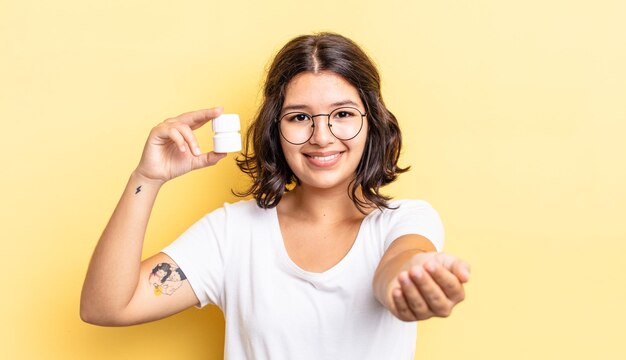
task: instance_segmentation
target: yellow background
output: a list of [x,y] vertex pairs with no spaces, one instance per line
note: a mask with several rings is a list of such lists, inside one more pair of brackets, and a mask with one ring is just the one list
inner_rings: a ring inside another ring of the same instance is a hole
[[[470,261],[473,271],[466,298],[449,319],[433,319],[420,324],[416,359],[625,359],[626,287],[624,263],[626,252],[626,26],[624,1],[395,1],[116,1],[0,1],[1,243],[3,273],[0,313],[0,357],[7,359],[221,359],[224,321],[217,308],[193,309],[156,323],[127,328],[101,328],[81,323],[78,314],[80,288],[92,250],[138,160],[149,129],[164,119],[186,111],[221,104],[248,122],[257,107],[265,69],[276,50],[295,35],[325,30],[340,32],[361,44],[375,60],[382,74],[385,100],[402,124],[405,142],[401,163],[413,168],[386,190],[389,195],[427,199],[439,210],[446,226],[446,250]],[[207,211],[235,198],[229,190],[246,184],[230,156],[217,167],[198,171],[169,183],[160,193],[146,239],[145,256],[157,252]],[[205,151],[211,148],[209,128],[197,132]]]

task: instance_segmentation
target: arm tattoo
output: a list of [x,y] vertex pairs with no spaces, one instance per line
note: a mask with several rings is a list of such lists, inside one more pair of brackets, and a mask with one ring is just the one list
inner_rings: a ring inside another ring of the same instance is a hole
[[135,193],[135,195],[139,193],[141,190],[142,185],[141,185],[137,187]]
[[160,263],[154,267],[149,277],[149,281],[154,290],[155,296],[160,296],[161,294],[172,295],[183,283],[183,281],[187,279],[182,270],[173,263]]

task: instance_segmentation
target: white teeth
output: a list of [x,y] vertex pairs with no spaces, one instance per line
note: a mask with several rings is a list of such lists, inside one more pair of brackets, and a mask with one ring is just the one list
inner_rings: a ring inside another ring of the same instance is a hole
[[324,161],[330,161],[338,157],[339,157],[340,153],[335,153],[337,154],[322,157],[320,156],[310,156],[313,158],[317,160]]

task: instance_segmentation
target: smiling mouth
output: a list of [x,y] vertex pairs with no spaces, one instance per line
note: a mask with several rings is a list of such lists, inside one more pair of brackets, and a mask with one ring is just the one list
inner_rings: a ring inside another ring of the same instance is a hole
[[331,161],[339,157],[342,153],[343,152],[339,152],[334,154],[325,156],[310,155],[306,154],[304,155],[306,156],[313,159],[320,161],[325,162]]

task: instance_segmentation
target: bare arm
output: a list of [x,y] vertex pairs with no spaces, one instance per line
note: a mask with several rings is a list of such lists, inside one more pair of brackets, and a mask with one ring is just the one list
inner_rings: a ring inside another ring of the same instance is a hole
[[[195,169],[215,164],[226,154],[211,153],[201,154],[192,131],[198,128],[221,113],[221,108],[186,113],[166,121],[153,128],[146,143],[140,164],[132,174],[119,202],[99,240],[92,257],[82,290],[80,314],[83,320],[90,323],[109,326],[126,325],[158,319],[182,310],[199,302],[185,278],[174,284],[177,280],[165,276],[159,264],[169,264],[170,270],[178,267],[166,254],[157,254],[141,263],[141,255],[146,228],[158,191],[165,182]],[[155,276],[159,277],[162,291],[166,287],[170,290],[179,285],[171,294],[160,295],[154,285]],[[173,275],[183,274],[181,269]]]
[[381,260],[374,276],[373,285],[374,294],[378,301],[401,320],[408,321],[424,320],[434,316],[445,317],[449,315],[453,307],[465,298],[463,284],[469,280],[469,266],[464,262],[451,255],[442,253],[436,253],[433,244],[427,239],[418,235],[406,235],[397,239],[391,244]]

